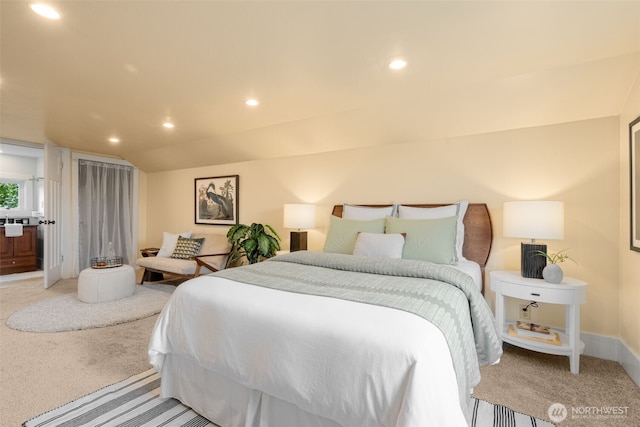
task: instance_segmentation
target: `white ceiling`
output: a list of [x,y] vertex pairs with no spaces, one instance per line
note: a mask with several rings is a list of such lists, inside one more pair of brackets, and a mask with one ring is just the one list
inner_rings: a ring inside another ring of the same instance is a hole
[[[49,1],[63,15],[59,21],[49,21],[32,12],[27,1],[0,0],[0,137],[33,142],[48,140],[71,149],[119,156],[150,172],[397,143],[434,140],[449,137],[618,115],[640,70],[640,1],[441,1],[99,1]],[[402,72],[389,70],[386,63],[399,55],[410,63]],[[262,103],[253,109],[243,105],[248,97],[256,97]],[[160,126],[168,118],[177,125],[171,131]],[[115,146],[106,140],[116,134],[122,141]]]

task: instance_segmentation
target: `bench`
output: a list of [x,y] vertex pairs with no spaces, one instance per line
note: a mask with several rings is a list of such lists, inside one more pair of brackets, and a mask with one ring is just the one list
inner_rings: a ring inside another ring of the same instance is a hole
[[137,260],[136,264],[145,269],[142,276],[141,284],[146,280],[151,280],[151,273],[166,274],[187,279],[197,277],[202,274],[207,274],[221,270],[227,267],[232,246],[227,240],[226,235],[216,234],[193,234],[190,238],[205,238],[198,254],[193,256],[188,259],[178,259],[167,256],[156,256],[159,250],[158,248],[146,248],[141,250],[143,257]]

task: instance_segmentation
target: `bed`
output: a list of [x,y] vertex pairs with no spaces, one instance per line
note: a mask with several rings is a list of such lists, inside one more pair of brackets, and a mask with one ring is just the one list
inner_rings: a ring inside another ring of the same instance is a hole
[[[469,204],[460,222],[464,221],[464,231],[458,260],[450,266],[420,260],[370,257],[333,252],[294,252],[255,265],[231,269],[189,280],[178,287],[156,322],[149,345],[149,361],[161,375],[161,396],[176,398],[222,427],[272,427],[297,426],[312,427],[441,426],[466,426],[471,389],[480,381],[479,366],[498,362],[502,351],[493,316],[482,295],[482,274],[491,246],[491,224],[485,204]],[[333,215],[343,221],[343,205],[335,206]],[[416,208],[435,208],[443,205],[410,205]],[[477,270],[464,272],[475,262]],[[361,208],[383,208],[370,205]]]

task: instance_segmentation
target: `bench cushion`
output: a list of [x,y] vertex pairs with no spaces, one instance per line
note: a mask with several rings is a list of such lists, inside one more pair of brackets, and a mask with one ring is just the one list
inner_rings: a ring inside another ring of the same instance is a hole
[[[148,257],[146,258],[141,258],[137,260],[137,265],[154,270],[157,270],[172,273],[183,275],[188,275],[195,274],[196,266],[196,262],[192,260],[187,260],[163,257]],[[206,273],[204,268],[202,268],[200,273]]]

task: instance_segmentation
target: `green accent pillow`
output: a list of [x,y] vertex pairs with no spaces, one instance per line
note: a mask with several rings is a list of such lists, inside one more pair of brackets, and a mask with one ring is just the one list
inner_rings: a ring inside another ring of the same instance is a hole
[[455,252],[456,244],[456,238],[457,216],[435,219],[399,219],[392,217],[386,217],[385,233],[406,233],[405,246],[404,244],[402,259],[424,260],[440,264],[453,264],[456,260]]
[[203,242],[204,242],[204,238],[187,238],[179,236],[174,250],[170,257],[174,259],[189,259],[193,256],[197,255],[199,252]]
[[385,223],[385,219],[383,218],[372,220],[360,220],[344,219],[332,215],[330,218],[330,225],[323,251],[326,252],[346,254],[352,255],[354,249],[358,233],[360,232],[379,233],[384,233]]

